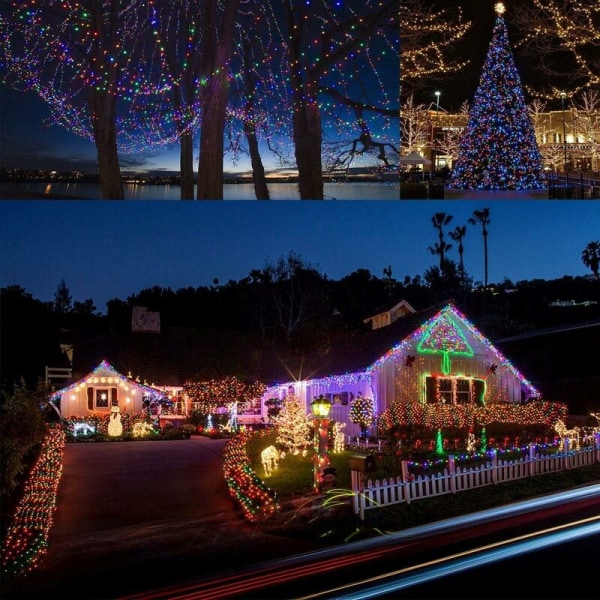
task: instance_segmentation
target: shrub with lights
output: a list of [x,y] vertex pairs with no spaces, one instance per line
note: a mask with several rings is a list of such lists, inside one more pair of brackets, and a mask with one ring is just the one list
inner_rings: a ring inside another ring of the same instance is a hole
[[215,427],[225,435],[233,435],[237,430],[236,415],[249,403],[261,398],[267,386],[260,382],[247,383],[234,376],[224,377],[226,378],[184,382],[183,393],[189,397],[194,407],[194,421],[202,428],[197,431],[202,433]]
[[[483,406],[474,404],[423,404],[419,402],[395,402],[382,413],[379,422],[380,434],[389,436],[400,448],[405,439],[406,450],[415,453],[435,452],[440,453],[469,447],[469,443],[477,445],[471,449],[484,451],[489,447],[506,447],[513,439],[528,442],[550,443],[549,431],[558,420],[564,419],[569,409],[565,403],[535,400],[525,404],[496,403]],[[475,438],[469,438],[470,433],[475,435]]]
[[26,574],[36,568],[47,551],[49,533],[52,525],[56,504],[57,491],[62,473],[62,462],[66,436],[63,428],[59,425],[50,428],[42,446],[39,456],[30,473],[22,496],[2,544],[1,565],[2,581]]
[[360,429],[360,439],[366,439],[368,430],[368,428],[372,425],[374,413],[373,401],[371,398],[363,397],[360,391],[357,396],[351,404],[349,414],[349,418],[351,422],[359,425]]
[[262,432],[241,431],[226,443],[223,453],[223,469],[225,481],[228,487],[229,494],[241,509],[246,519],[250,522],[256,522],[263,521],[279,510],[280,506],[275,492],[266,486],[262,480],[252,468],[247,452],[246,446],[253,436],[260,436],[271,432]]
[[[102,415],[91,415],[83,417],[71,417],[62,419],[68,442],[78,441],[95,440],[109,438],[109,426],[113,417],[113,413]],[[157,437],[159,433],[159,429],[157,419],[153,419],[144,411],[134,413],[126,412],[120,413],[122,433],[114,439],[137,439]]]

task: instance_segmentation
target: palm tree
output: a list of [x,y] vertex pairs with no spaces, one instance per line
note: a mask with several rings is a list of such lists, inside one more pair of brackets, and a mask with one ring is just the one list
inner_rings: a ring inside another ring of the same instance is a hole
[[449,224],[454,217],[443,212],[438,212],[431,218],[434,228],[438,230],[439,244],[435,244],[435,249],[428,248],[434,254],[440,254],[440,269],[442,276],[444,276],[445,270],[445,251],[451,249],[451,245],[445,243],[444,238],[444,233],[443,228]]
[[428,249],[432,255],[438,255],[440,258],[440,275],[445,278],[445,253],[452,248],[452,244],[448,244],[444,241],[439,242],[441,243],[436,242],[433,247],[428,247]]
[[600,241],[594,241],[588,243],[584,250],[582,252],[582,261],[585,266],[590,268],[594,275],[595,279],[600,279],[599,269],[600,271]]
[[458,242],[458,249],[460,260],[460,273],[462,278],[464,279],[465,275],[463,256],[464,251],[464,247],[462,241],[465,236],[467,231],[466,226],[456,226],[455,230],[449,232],[449,236],[453,241]]
[[485,207],[482,211],[475,210],[472,217],[467,220],[471,225],[481,224],[484,243],[484,290],[487,290],[488,282],[488,254],[487,239],[488,233],[487,226],[491,223],[490,216],[490,209]]

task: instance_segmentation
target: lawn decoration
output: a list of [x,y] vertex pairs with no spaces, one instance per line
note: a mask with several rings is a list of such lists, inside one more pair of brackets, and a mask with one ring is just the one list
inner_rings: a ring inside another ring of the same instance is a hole
[[345,423],[335,422],[333,426],[333,453],[342,453],[345,449],[345,436],[343,430],[346,425]]
[[560,437],[560,446],[561,450],[566,450],[570,449],[575,450],[580,448],[580,428],[576,427],[572,429],[568,429],[563,421],[559,419],[554,425],[554,429]]
[[111,408],[111,412],[108,427],[108,435],[112,437],[117,437],[122,435],[123,431],[123,426],[121,420],[120,410],[118,405],[113,405]]
[[270,445],[261,452],[261,460],[263,468],[265,472],[265,476],[268,477],[278,468],[278,462],[280,458],[280,454],[274,445]]

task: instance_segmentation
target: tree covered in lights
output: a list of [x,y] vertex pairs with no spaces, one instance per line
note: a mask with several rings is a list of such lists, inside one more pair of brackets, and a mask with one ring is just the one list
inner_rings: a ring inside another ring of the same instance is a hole
[[471,22],[464,20],[460,6],[457,13],[453,14],[454,9],[442,8],[438,5],[434,7],[426,7],[421,0],[400,0],[400,25],[402,45],[401,59],[402,87],[402,98],[408,98],[417,87],[422,87],[425,81],[434,77],[438,83],[441,78],[461,70],[468,64],[468,60],[457,60],[452,57],[454,46],[462,39],[471,27]]
[[540,189],[544,187],[541,156],[537,144],[534,130],[525,101],[520,79],[512,53],[503,16],[504,6],[499,2],[496,6],[497,14],[492,38],[480,80],[469,115],[467,127],[461,140],[458,158],[454,166],[451,186],[460,189]]
[[[399,51],[398,4],[396,0],[369,2],[362,0],[329,1],[319,0],[289,0],[280,8],[275,9],[278,14],[283,9],[282,31],[284,36],[291,98],[293,141],[301,199],[323,199],[322,160],[323,137],[331,134],[323,124],[323,114],[334,115],[350,111],[349,121],[337,118],[334,127],[344,127],[344,131],[334,133],[344,135],[358,127],[360,136],[365,131],[360,122],[364,111],[382,111],[389,122],[397,122],[399,115],[398,99],[399,75],[397,68]],[[386,77],[382,70],[386,65],[390,70]],[[391,141],[397,142],[397,131]]]
[[122,199],[124,195],[119,163],[118,135],[136,135],[136,128],[128,119],[137,96],[155,94],[157,89],[150,85],[151,76],[146,69],[144,44],[147,38],[146,2],[117,0],[64,2],[60,0],[22,0],[2,3],[2,17],[0,21],[0,56],[3,82],[18,90],[35,92],[47,103],[51,111],[49,122],[65,127],[71,131],[94,142],[97,149],[101,193],[103,198]]
[[547,99],[560,99],[567,85],[571,96],[585,89],[598,89],[600,82],[600,4],[597,0],[533,0],[515,6],[511,21],[522,34],[517,46],[530,60],[530,64],[546,77],[546,95]]
[[279,414],[273,418],[277,431],[277,444],[294,454],[304,453],[310,441],[311,421],[302,402],[292,394],[288,394],[284,401]]
[[360,392],[351,404],[349,414],[349,418],[352,423],[359,425],[360,429],[360,436],[362,440],[366,438],[368,427],[373,423],[374,409],[373,401],[371,398],[363,397]]

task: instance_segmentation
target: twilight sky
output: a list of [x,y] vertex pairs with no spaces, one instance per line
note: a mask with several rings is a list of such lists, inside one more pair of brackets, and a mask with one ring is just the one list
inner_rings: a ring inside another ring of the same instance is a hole
[[[316,203],[296,202],[260,203],[237,202],[177,203],[156,201],[138,202],[0,201],[0,286],[19,285],[39,300],[52,301],[61,278],[65,280],[75,302],[91,298],[100,312],[106,312],[106,301],[115,297],[125,301],[128,296],[155,285],[174,289],[211,285],[216,277],[221,284],[245,278],[251,270],[264,268],[266,259],[275,260],[293,250],[331,279],[338,280],[362,267],[382,278],[384,268],[391,264],[393,277],[401,281],[405,275],[421,275],[438,261],[428,250],[438,239],[430,218],[438,211],[454,216],[451,226],[467,225],[464,261],[468,273],[477,281],[483,280],[483,249],[481,227],[466,224],[474,210],[490,207],[489,246],[489,281],[493,282],[556,278],[592,274],[581,262],[581,253],[589,241],[600,241],[600,204],[592,201],[497,201],[490,203],[463,200],[459,201],[346,202]],[[451,259],[458,260],[456,247],[450,253]]]

